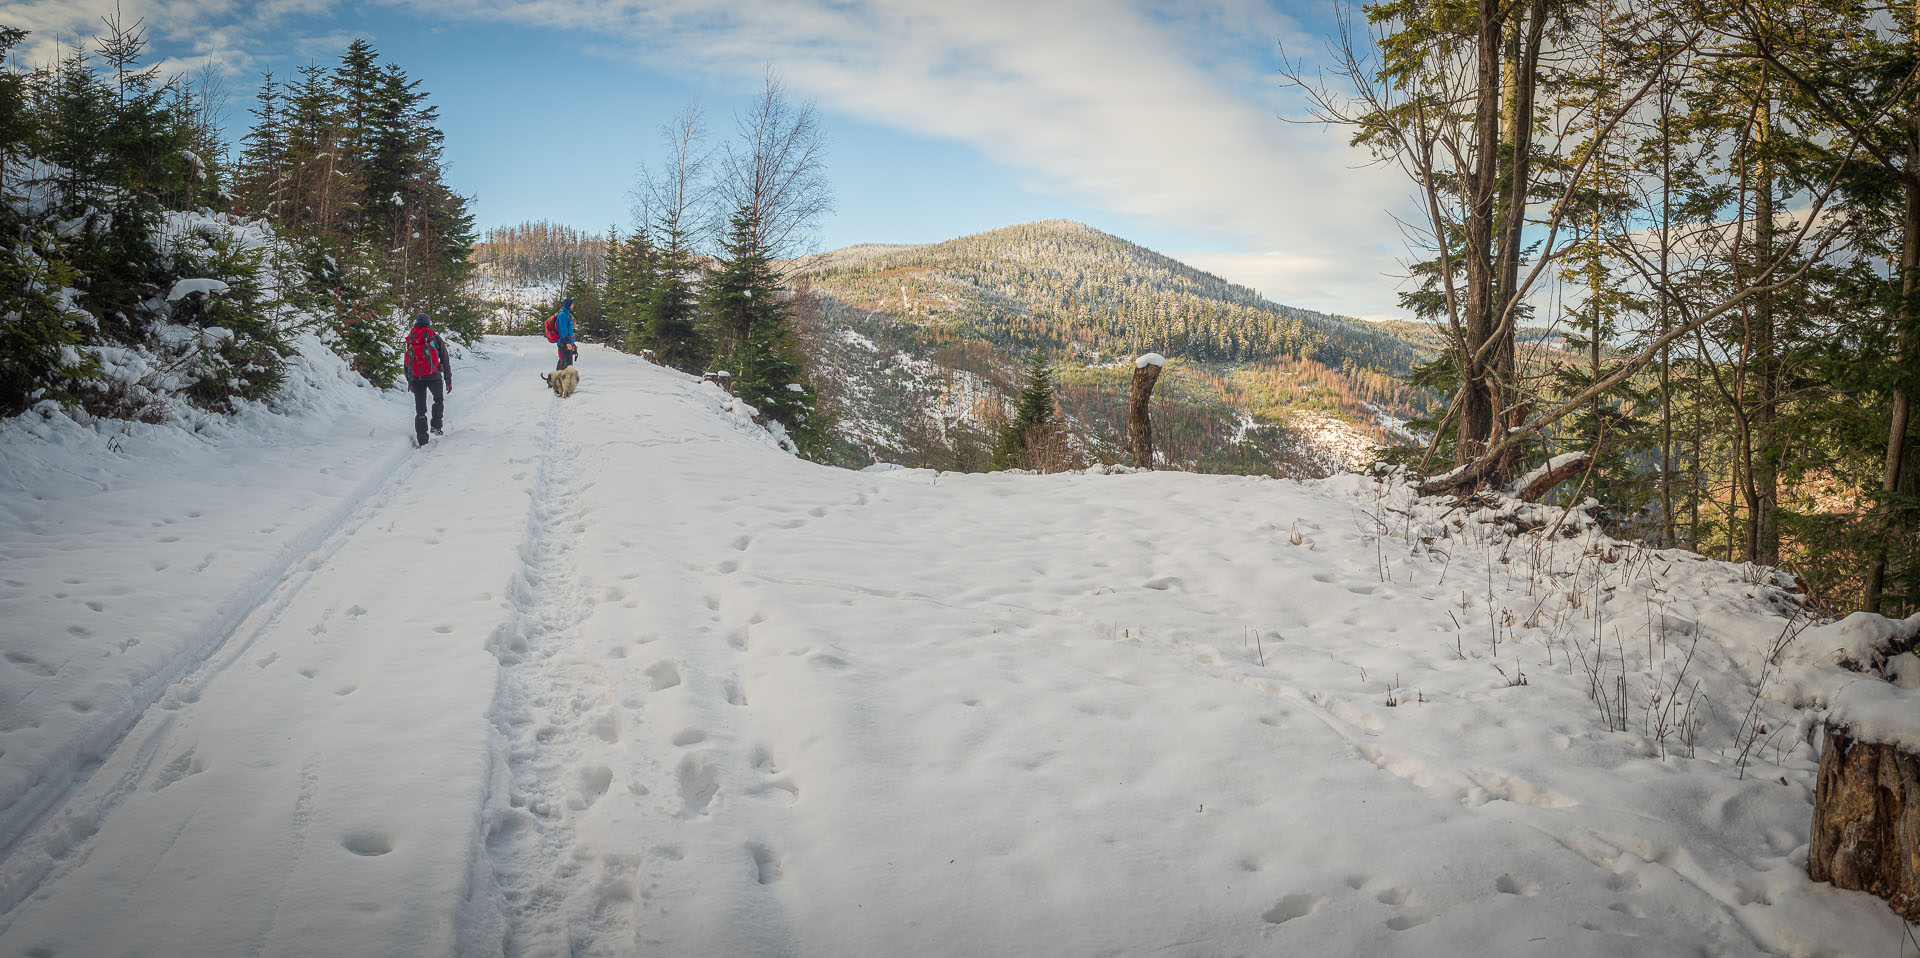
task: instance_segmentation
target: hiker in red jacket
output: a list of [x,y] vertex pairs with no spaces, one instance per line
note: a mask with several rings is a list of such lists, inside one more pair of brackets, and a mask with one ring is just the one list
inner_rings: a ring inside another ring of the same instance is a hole
[[444,395],[452,392],[450,361],[443,340],[431,327],[428,313],[418,313],[408,337],[403,363],[409,388],[415,400],[416,413],[415,428],[417,445],[422,447],[428,443],[429,425],[427,395],[430,391],[433,398],[431,408],[431,433],[442,435]]

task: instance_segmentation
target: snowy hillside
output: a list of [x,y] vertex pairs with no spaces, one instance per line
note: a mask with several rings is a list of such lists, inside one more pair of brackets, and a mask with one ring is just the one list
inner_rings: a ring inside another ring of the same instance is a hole
[[[1920,631],[1915,620],[1811,625],[1784,580],[1757,570],[1609,542],[1573,511],[1440,507],[1360,476],[1310,483],[1184,474],[957,475],[906,469],[834,470],[788,456],[719,388],[596,346],[583,353],[579,394],[557,400],[534,375],[551,361],[543,340],[493,337],[456,363],[447,437],[413,451],[408,396],[312,379],[287,413],[256,412],[204,437],[170,425],[115,432],[54,417],[0,424],[0,954],[11,955],[1648,955],[1897,955],[1905,933],[1883,901],[1810,882],[1804,871],[1816,755],[1804,681],[1841,642]],[[1766,663],[1781,642],[1801,669],[1783,678]]]

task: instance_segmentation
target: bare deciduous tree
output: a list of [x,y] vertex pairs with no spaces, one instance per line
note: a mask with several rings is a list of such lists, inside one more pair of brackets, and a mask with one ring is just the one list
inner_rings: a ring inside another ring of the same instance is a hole
[[769,68],[759,97],[736,117],[736,136],[720,154],[717,189],[729,213],[748,212],[757,227],[759,248],[772,260],[788,259],[807,250],[820,217],[833,208],[833,188],[823,172],[827,144],[812,103],[792,103],[780,78]]
[[638,225],[652,233],[656,247],[674,254],[685,254],[711,233],[715,222],[712,199],[715,194],[709,174],[714,152],[708,144],[704,112],[698,101],[691,102],[660,130],[667,156],[659,166],[641,165],[632,211]]

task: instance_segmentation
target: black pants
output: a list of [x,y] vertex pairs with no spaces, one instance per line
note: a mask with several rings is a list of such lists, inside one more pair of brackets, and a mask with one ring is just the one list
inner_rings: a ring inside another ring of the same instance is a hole
[[435,430],[442,429],[444,400],[442,377],[436,374],[423,379],[410,380],[410,388],[415,401],[416,411],[415,427],[418,444],[423,445],[427,444],[429,425],[427,395],[430,390],[432,395],[431,414],[431,427]]
[[573,364],[576,355],[573,349],[565,344],[561,344],[558,349],[558,360],[555,371],[557,371],[567,368]]

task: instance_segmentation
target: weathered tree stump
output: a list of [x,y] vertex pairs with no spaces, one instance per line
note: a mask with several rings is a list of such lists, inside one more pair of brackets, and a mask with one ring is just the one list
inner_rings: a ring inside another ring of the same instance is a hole
[[1809,877],[1847,889],[1862,890],[1886,899],[1897,914],[1909,921],[1920,921],[1920,756],[1892,745],[1855,741],[1844,728],[1827,726],[1824,749],[1818,771],[1808,866]]
[[1128,446],[1131,453],[1132,465],[1137,468],[1148,469],[1153,468],[1153,443],[1149,407],[1151,394],[1166,361],[1160,354],[1150,353],[1137,358],[1130,396]]
[[1592,466],[1593,458],[1589,453],[1581,452],[1556,457],[1540,470],[1531,473],[1516,484],[1515,494],[1524,501],[1537,503],[1562,482],[1585,473]]

